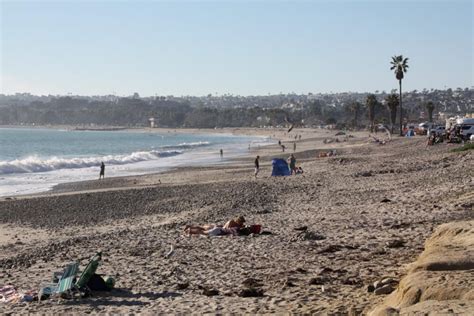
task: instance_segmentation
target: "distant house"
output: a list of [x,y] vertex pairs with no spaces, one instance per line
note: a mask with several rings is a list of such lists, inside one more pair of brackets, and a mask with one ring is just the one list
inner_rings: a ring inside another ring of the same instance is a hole
[[150,119],[149,117],[150,128],[154,128],[155,126],[155,118],[151,117]]

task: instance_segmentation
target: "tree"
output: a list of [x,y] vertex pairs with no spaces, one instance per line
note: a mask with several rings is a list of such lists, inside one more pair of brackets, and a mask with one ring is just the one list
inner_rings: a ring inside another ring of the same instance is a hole
[[430,101],[426,103],[425,106],[428,112],[428,116],[429,122],[433,122],[433,112],[435,108],[435,104],[434,106],[433,102]]
[[370,123],[370,128],[371,132],[374,132],[375,123],[375,109],[378,103],[378,102],[375,95],[371,94],[370,93],[367,97],[366,104],[368,111],[368,116]]
[[394,71],[396,78],[399,82],[400,107],[400,136],[403,136],[402,122],[403,120],[402,99],[402,81],[404,77],[404,73],[406,73],[409,67],[407,63],[408,62],[408,58],[403,58],[403,54],[398,56],[393,56],[392,59],[391,64],[393,66],[389,69],[394,70]]
[[361,107],[361,105],[359,102],[355,101],[350,104],[350,110],[354,115],[354,119],[353,124],[354,128],[356,128],[358,124],[358,115],[360,111]]
[[395,94],[389,94],[391,95],[387,96],[386,101],[387,108],[389,109],[390,113],[391,132],[393,135],[393,131],[396,119],[397,112],[397,108],[399,104],[399,100],[397,95]]

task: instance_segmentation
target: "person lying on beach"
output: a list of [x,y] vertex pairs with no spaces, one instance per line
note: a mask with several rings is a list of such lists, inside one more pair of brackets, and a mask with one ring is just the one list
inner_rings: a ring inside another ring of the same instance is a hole
[[217,225],[213,224],[200,226],[186,226],[184,230],[188,235],[194,235],[192,234],[199,235],[219,236],[226,235],[238,235],[239,230],[244,227],[245,220],[243,216],[240,216],[236,218],[228,221],[223,225]]

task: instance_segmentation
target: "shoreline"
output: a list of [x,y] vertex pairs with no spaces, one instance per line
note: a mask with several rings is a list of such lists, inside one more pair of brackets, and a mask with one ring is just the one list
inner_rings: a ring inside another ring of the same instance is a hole
[[[174,133],[172,134],[211,135],[219,135],[240,136],[255,137],[265,139],[274,139],[273,137],[281,139],[283,144],[287,144],[287,147],[292,147],[288,144],[295,142],[292,135],[292,137],[287,136],[286,129],[281,128],[277,129],[241,128],[207,129],[171,129],[156,128],[152,129],[136,129],[130,130],[126,129],[121,131],[142,132],[149,132],[163,134]],[[247,160],[259,153],[265,153],[264,147],[271,147],[278,150],[276,144],[267,143],[259,145],[253,148],[249,151],[229,158],[224,158],[224,162],[212,163],[209,167],[217,167],[223,165],[234,165],[243,160]],[[92,179],[91,180],[73,181],[56,184],[49,188],[37,192],[29,193],[23,193],[12,195],[4,195],[0,197],[0,200],[33,196],[38,196],[56,193],[58,190],[63,191],[62,187],[74,187],[76,182],[80,183],[83,182],[93,182],[96,180]],[[195,165],[190,161],[190,165],[176,166],[171,166],[160,172],[140,173],[133,175],[120,175],[107,178],[108,183],[116,183],[121,180],[133,179],[150,175],[162,175],[171,172],[175,172],[176,169],[183,170],[201,165]],[[296,142],[298,143],[306,140],[314,135],[311,134],[324,132],[326,134],[331,133],[335,134],[338,130],[298,129],[298,134],[302,136],[301,140]],[[55,130],[64,128],[65,127],[50,127]],[[207,166],[202,161],[201,167]],[[43,127],[35,127],[38,128],[45,128]]]

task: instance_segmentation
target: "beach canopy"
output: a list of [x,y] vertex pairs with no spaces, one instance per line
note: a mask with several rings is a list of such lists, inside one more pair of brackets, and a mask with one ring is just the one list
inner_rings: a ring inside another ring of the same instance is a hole
[[291,174],[290,170],[287,163],[284,159],[280,159],[276,158],[272,160],[272,176],[290,176]]

